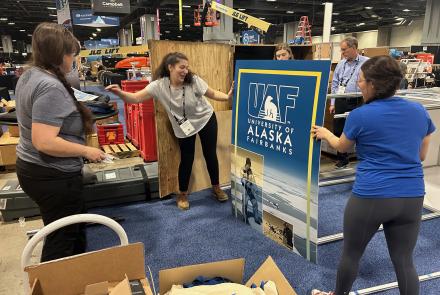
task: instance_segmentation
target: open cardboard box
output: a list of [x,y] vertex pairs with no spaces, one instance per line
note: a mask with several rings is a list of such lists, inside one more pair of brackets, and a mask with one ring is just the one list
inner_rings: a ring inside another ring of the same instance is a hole
[[[242,257],[241,259],[237,259],[187,266],[163,270],[159,271],[159,286],[160,294],[164,294],[170,290],[173,285],[181,285],[185,283],[192,282],[197,276],[212,277],[220,277],[227,278],[233,282],[241,284],[243,280],[245,261]],[[246,286],[250,287],[254,282],[258,287],[261,281],[266,281],[271,280],[276,284],[279,295],[297,295],[297,294],[287,280],[270,255],[266,260],[245,284]]]
[[26,267],[25,270],[29,276],[29,282],[32,287],[31,295],[77,295],[81,294],[88,295],[102,295],[106,294],[117,295],[132,295],[129,280],[139,280],[146,295],[153,295],[149,284],[145,277],[144,256],[144,248],[142,243],[136,243],[125,246],[120,246],[69,257]]
[[[32,287],[31,295],[76,295],[80,294],[89,295],[131,295],[129,281],[140,280],[146,295],[153,295],[145,274],[144,261],[144,248],[142,243],[135,243],[125,246],[120,246],[60,259],[26,267],[25,271],[29,274],[29,282]],[[170,290],[172,286],[187,283],[202,275],[206,277],[224,277],[236,283],[242,283],[243,279],[245,260],[243,258],[174,268],[159,271],[159,282],[160,294],[164,294]],[[248,281],[245,285],[250,286],[253,282],[258,286],[262,280],[275,282],[279,295],[297,295],[294,290],[275,263],[269,256],[266,260]]]

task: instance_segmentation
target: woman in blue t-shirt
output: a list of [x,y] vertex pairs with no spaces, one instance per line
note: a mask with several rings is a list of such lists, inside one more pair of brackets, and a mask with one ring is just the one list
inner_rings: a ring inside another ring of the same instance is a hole
[[354,110],[348,116],[343,133],[339,139],[324,127],[313,126],[312,133],[315,138],[327,140],[331,146],[341,152],[346,152],[356,144],[356,151],[359,162],[357,168],[356,177],[351,196],[346,207],[344,217],[344,247],[337,274],[336,288],[334,292],[324,292],[313,290],[312,295],[348,294],[357,275],[359,262],[367,245],[382,224],[391,258],[396,272],[400,294],[419,295],[419,279],[412,260],[413,252],[418,236],[425,192],[422,163],[427,153],[431,134],[436,129],[423,105],[394,96],[402,78],[402,73],[397,62],[388,56],[378,56],[367,61],[362,65],[358,83],[362,93],[365,105]]

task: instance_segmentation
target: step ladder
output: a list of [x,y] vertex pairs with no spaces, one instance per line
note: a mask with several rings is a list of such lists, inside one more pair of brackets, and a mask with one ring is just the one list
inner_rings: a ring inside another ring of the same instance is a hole
[[295,44],[299,44],[310,45],[312,44],[311,30],[311,26],[309,23],[308,16],[301,16],[297,31],[295,37]]

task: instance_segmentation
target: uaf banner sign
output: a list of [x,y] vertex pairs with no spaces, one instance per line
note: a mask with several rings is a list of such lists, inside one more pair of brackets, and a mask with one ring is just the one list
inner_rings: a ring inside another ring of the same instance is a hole
[[317,261],[318,188],[320,144],[311,137],[311,126],[323,124],[326,97],[330,66],[330,61],[236,61],[235,80],[236,85],[233,106],[232,138],[233,150],[231,170],[232,180],[233,209],[236,216],[277,242],[313,262]]

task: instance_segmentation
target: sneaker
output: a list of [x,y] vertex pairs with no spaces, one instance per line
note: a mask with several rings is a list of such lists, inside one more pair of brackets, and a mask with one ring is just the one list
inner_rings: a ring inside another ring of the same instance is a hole
[[176,201],[177,205],[178,208],[182,210],[188,210],[189,208],[188,194],[185,192],[181,192],[177,197]]
[[221,190],[219,185],[214,185],[213,188],[213,193],[216,198],[219,202],[224,202],[228,200],[229,198],[227,194],[222,190]]
[[335,164],[335,168],[338,169],[340,169],[347,168],[347,167],[349,163],[349,161],[347,160],[340,160]]
[[311,292],[311,295],[333,295],[336,293],[332,292],[325,292],[315,289],[314,288]]

